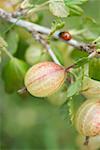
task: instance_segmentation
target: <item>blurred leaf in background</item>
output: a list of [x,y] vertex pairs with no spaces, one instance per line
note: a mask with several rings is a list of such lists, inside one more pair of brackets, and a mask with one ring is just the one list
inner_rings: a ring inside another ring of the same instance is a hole
[[6,40],[8,44],[8,50],[13,54],[15,54],[16,50],[17,51],[19,39],[19,36],[17,32],[13,30],[12,30],[7,34],[6,39]]
[[17,90],[23,87],[24,85],[24,76],[26,72],[27,68],[28,70],[28,65],[24,62],[23,61],[16,58],[12,58],[5,66],[3,70],[2,76],[5,83],[5,88],[7,92],[12,92]]

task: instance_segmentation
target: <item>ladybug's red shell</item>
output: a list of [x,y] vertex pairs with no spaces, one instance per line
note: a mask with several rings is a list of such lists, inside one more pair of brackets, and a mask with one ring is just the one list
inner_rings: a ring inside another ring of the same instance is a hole
[[70,33],[68,32],[60,32],[59,35],[60,38],[66,41],[70,40],[72,37]]

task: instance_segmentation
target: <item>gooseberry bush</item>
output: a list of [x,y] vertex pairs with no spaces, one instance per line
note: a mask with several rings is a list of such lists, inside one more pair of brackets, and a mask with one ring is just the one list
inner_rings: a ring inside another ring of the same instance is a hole
[[1,0],[0,3],[0,74],[1,77],[0,82],[1,109],[0,113],[1,117],[0,144],[0,148],[6,150],[10,149],[45,150],[84,150],[88,149],[93,150],[100,150],[100,11],[99,9],[100,1],[96,0],[28,0]]

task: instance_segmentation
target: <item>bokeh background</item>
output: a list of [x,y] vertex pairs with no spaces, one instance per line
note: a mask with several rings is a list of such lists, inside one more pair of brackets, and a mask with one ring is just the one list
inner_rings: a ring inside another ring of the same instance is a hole
[[[28,94],[21,96],[16,93],[18,92],[11,93],[7,93],[5,89],[4,83],[2,79],[2,75],[1,71],[3,67],[7,60],[5,55],[0,66],[0,146],[2,150],[80,150],[79,142],[77,140],[78,134],[71,124],[68,114],[67,105],[62,105],[66,100],[66,93],[62,88],[59,94],[59,92],[52,96],[48,98],[39,98],[33,97]],[[85,34],[88,34],[81,37],[80,36],[76,37],[80,40],[88,41],[92,39],[93,36],[97,37],[100,33],[100,26],[97,26],[89,20],[87,19],[83,27],[83,17],[77,16],[73,16],[65,19],[66,24],[64,28],[68,30],[76,29],[78,30],[86,28],[90,31]],[[37,44],[25,30],[19,27],[14,27],[14,29],[19,35],[19,40],[18,44],[17,51],[14,55],[19,58],[25,60],[25,53],[30,43],[35,43]],[[86,15],[93,17],[100,24],[100,0],[90,0],[82,6]],[[55,19],[48,10],[37,13],[39,17],[35,22],[48,27],[51,27],[51,22]],[[71,61],[67,59],[67,46],[58,41],[52,42],[55,46],[55,50],[57,47],[61,53],[59,58],[65,66],[69,65]],[[72,53],[72,60],[77,59],[86,54],[84,54],[77,51]],[[0,20],[0,26],[1,34],[7,27],[7,23],[5,23]],[[8,0],[0,0],[0,7],[1,7],[7,10],[7,6],[3,3]],[[44,1],[39,1],[33,0],[34,5]],[[80,98],[83,100],[84,98],[77,96],[73,98],[76,99]],[[10,10],[12,8],[9,8],[9,12]],[[62,51],[63,48],[63,53]]]

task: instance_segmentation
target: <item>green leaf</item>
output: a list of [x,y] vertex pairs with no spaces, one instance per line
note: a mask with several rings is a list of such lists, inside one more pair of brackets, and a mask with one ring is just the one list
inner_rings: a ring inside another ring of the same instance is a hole
[[87,57],[89,55],[87,53],[83,51],[79,51],[78,49],[74,49],[71,53],[71,57],[76,61],[79,60],[84,57]]
[[89,65],[89,77],[96,80],[100,81],[100,58],[94,58],[90,60]]
[[80,59],[75,63],[75,67],[73,68],[77,68],[82,66],[86,64],[89,60],[89,58],[87,57],[85,57]]
[[67,17],[69,14],[69,9],[65,7],[64,0],[50,0],[49,5],[49,9],[52,13],[54,16],[61,17]]
[[17,33],[18,32],[16,32],[12,30],[7,34],[6,40],[8,44],[8,50],[13,54],[17,51],[19,39],[19,37]]
[[69,7],[70,11],[70,15],[82,15],[83,13],[83,9],[77,5],[70,5]]
[[73,124],[74,124],[75,118],[75,117],[77,110],[79,107],[79,106],[84,102],[82,101],[86,99],[81,95],[74,95],[73,97],[69,99],[68,103],[68,107],[70,119],[72,123]]
[[89,1],[87,0],[64,0],[65,4],[68,5],[79,5],[84,4],[82,3]]
[[70,10],[70,15],[82,15],[83,13],[83,9],[77,5],[80,5],[87,1],[88,0],[64,0],[66,6],[68,6]]
[[77,79],[74,83],[70,85],[67,91],[67,97],[71,97],[76,94],[80,91],[81,84],[81,80],[79,79]]
[[23,61],[16,58],[12,58],[5,66],[3,69],[2,76],[5,84],[5,88],[8,93],[11,93],[21,88],[24,84],[24,76],[26,72],[26,71],[28,68],[27,64],[23,62]]
[[3,36],[5,35],[5,31],[12,25],[8,23],[1,19],[0,20],[0,35]]

